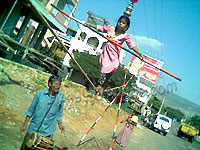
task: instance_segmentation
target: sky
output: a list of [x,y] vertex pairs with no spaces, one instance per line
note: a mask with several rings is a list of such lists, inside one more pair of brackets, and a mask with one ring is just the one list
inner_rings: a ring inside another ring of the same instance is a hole
[[[133,40],[141,52],[164,62],[163,68],[181,78],[183,81],[179,81],[164,73],[159,77],[156,84],[166,87],[170,83],[176,83],[178,90],[173,92],[191,101],[196,104],[200,105],[200,80],[199,82],[200,74],[200,0],[139,0],[134,6],[130,19],[131,21],[131,25],[127,32],[130,34]],[[115,26],[118,19],[123,13],[128,5],[130,4],[130,0],[80,0],[80,3],[74,15],[78,20],[87,20],[87,12],[88,10],[100,16],[107,18],[111,25]],[[122,64],[127,64],[131,58],[130,54],[126,53],[126,56]],[[69,25],[74,28],[77,28],[77,24],[73,22]]]

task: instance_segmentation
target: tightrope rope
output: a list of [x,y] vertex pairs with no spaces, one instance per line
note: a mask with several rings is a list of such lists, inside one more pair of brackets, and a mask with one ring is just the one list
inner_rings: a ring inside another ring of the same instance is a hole
[[107,91],[113,91],[113,90],[121,88],[127,86],[127,85],[134,76],[134,75],[133,73],[130,79],[129,79],[125,85],[123,85],[116,87],[103,90],[106,92]]

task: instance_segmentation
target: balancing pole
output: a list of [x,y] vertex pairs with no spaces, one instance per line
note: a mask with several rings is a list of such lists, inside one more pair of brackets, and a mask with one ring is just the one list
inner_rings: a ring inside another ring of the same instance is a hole
[[63,14],[75,21],[87,27],[96,33],[105,38],[109,41],[115,44],[131,54],[134,55],[146,63],[154,67],[167,74],[180,81],[183,79],[181,79],[177,76],[167,71],[162,68],[157,66],[149,61],[142,58],[141,56],[126,48],[122,45],[112,39],[107,36],[104,36],[103,34],[89,26],[85,24],[79,20],[72,16],[71,16],[65,12],[61,9],[60,9],[56,6],[52,4],[50,5],[59,11]]

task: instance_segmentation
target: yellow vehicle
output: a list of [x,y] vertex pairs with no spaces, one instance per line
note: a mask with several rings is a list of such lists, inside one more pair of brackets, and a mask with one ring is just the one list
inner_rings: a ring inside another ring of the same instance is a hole
[[198,130],[194,127],[193,126],[186,123],[181,123],[180,127],[179,128],[177,136],[179,137],[183,137],[182,136],[189,139],[187,140],[192,143],[194,139],[194,135],[195,137],[198,133]]

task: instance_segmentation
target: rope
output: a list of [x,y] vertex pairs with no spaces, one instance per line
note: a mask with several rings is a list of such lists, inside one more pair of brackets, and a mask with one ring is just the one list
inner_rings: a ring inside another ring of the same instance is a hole
[[104,90],[105,92],[110,91],[112,91],[116,89],[122,88],[126,86],[127,86],[130,81],[134,76],[134,75],[133,73],[130,79],[129,79],[125,85],[122,85],[117,87],[111,88]]

